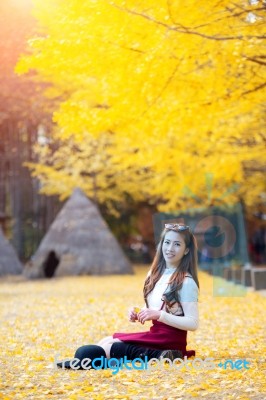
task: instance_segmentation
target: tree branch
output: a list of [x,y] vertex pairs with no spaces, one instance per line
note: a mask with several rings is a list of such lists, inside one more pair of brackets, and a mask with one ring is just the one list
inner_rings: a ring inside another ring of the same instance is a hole
[[124,8],[114,4],[111,5],[123,12],[127,12],[127,13],[141,17],[151,22],[164,27],[165,28],[169,30],[174,31],[181,33],[194,35],[202,37],[211,40],[219,41],[234,40],[241,40],[253,38],[260,39],[265,39],[266,35],[247,35],[225,36],[212,36],[208,35],[195,31],[191,30],[190,28],[186,27],[183,26],[182,29],[167,24],[161,21],[157,20],[150,16],[143,13],[142,13]]
[[172,73],[165,83],[160,92],[159,93],[146,110],[142,113],[141,117],[147,113],[148,111],[158,100],[169,85],[174,77],[178,69],[179,64],[178,62],[174,69]]
[[244,56],[247,60],[254,62],[261,65],[265,65],[266,67],[266,62],[260,60],[260,59],[265,58],[266,58],[266,56],[259,56],[255,57],[257,56],[252,57]]
[[242,95],[244,95],[249,94],[264,88],[265,86],[266,88],[266,83],[264,83],[252,89],[242,93]]
[[[225,20],[232,18],[240,17],[240,16],[244,14],[247,14],[251,11],[249,10],[245,10],[234,14],[232,10],[227,8],[228,12],[232,14],[231,15],[227,15],[221,18],[218,18],[212,21],[212,24]],[[196,29],[204,27],[210,25],[210,23],[206,24],[203,24],[195,26],[193,26],[193,29]],[[252,9],[252,12],[257,11],[265,11],[265,7],[261,7],[263,8]]]

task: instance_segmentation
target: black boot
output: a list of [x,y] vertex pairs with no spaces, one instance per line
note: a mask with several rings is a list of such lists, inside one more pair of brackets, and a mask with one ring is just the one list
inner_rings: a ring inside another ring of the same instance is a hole
[[170,359],[168,360],[173,361],[178,358],[179,359],[183,359],[183,355],[182,351],[178,350],[163,350],[160,355],[160,359]]

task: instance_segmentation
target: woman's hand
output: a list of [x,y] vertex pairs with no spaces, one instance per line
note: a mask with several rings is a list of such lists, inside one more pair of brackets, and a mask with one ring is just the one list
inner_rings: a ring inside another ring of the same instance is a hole
[[130,322],[136,322],[134,321],[138,320],[138,315],[134,310],[135,307],[131,307],[128,312],[128,317]]
[[143,324],[146,322],[144,321],[154,320],[158,320],[160,317],[160,311],[149,309],[147,307],[147,309],[140,311],[137,315],[137,320]]

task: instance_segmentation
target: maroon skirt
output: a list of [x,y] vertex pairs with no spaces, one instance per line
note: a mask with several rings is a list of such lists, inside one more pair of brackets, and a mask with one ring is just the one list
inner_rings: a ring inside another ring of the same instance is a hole
[[148,348],[166,350],[182,350],[183,356],[191,357],[196,355],[195,350],[186,350],[187,340],[187,331],[172,327],[156,320],[152,320],[153,325],[151,326],[149,331],[144,332],[128,333],[114,333],[113,337],[127,343],[138,344]]

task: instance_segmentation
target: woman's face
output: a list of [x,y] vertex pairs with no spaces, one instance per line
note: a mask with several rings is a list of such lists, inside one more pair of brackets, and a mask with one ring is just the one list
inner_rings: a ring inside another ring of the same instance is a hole
[[185,250],[187,253],[185,242],[183,237],[180,233],[175,231],[169,230],[166,234],[163,242],[162,249],[163,255],[166,262],[166,265],[172,267],[177,267],[179,264],[185,253]]

